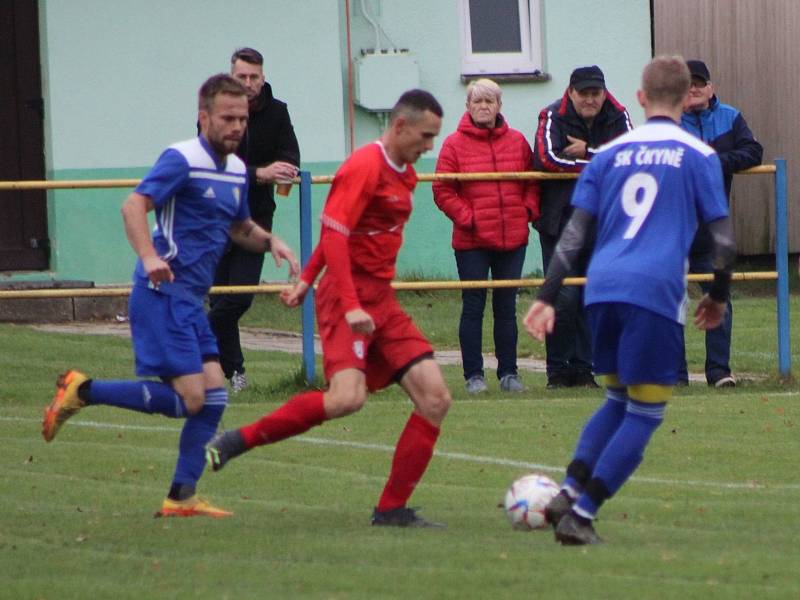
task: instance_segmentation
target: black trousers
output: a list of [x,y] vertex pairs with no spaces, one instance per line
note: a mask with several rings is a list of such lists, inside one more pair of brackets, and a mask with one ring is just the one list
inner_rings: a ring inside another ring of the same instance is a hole
[[[554,304],[556,315],[553,333],[546,337],[546,368],[548,377],[556,375],[562,376],[590,373],[592,368],[591,339],[583,304],[584,295],[582,286],[562,286]],[[559,236],[553,236],[539,232],[545,273],[554,253]],[[568,276],[573,277],[585,276],[587,262],[584,258]]]
[[[254,294],[221,294],[210,296],[210,309],[208,317],[212,330],[216,336],[220,354],[220,362],[226,378],[230,379],[235,371],[245,373],[244,360],[240,343],[239,320],[252,304],[254,298]],[[251,252],[233,243],[229,243],[229,247],[222,257],[217,269],[214,282],[214,286],[255,285],[259,283],[264,260],[264,254]]]

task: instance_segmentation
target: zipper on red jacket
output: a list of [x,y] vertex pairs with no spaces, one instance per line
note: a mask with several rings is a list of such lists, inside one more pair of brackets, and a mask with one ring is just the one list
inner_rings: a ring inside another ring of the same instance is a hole
[[[500,205],[500,217],[501,233],[499,250],[505,250],[505,242],[506,238],[505,233],[504,204],[502,189],[501,185],[503,181],[497,180],[496,183],[498,190],[498,194]],[[498,170],[492,137],[492,130],[490,130],[488,137],[492,157],[493,171],[498,173]]]

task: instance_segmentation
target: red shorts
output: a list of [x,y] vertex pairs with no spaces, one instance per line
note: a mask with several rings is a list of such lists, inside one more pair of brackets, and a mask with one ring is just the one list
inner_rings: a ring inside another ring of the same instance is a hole
[[354,333],[346,321],[339,299],[337,284],[331,277],[323,276],[316,295],[316,308],[319,330],[322,343],[325,376],[329,380],[337,372],[347,368],[355,368],[365,372],[367,388],[372,391],[384,388],[391,384],[415,361],[433,353],[432,346],[401,307],[389,282],[371,277],[353,276],[354,285],[362,308],[371,316],[375,323],[375,331],[369,336]]

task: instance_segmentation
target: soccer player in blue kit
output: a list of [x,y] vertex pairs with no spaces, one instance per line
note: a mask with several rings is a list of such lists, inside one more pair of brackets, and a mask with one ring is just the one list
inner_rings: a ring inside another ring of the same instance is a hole
[[[213,437],[227,403],[227,393],[216,341],[204,312],[204,299],[212,283],[217,264],[229,237],[252,252],[262,252],[269,247],[277,266],[288,260],[291,275],[299,274],[299,266],[291,250],[280,239],[259,227],[249,218],[246,166],[234,153],[243,136],[248,118],[247,90],[234,78],[220,73],[208,79],[199,89],[199,137],[169,146],[122,206],[126,235],[138,258],[134,274],[129,313],[137,376],[161,378],[156,380],[104,381],[94,380],[74,369],[59,376],[55,397],[45,412],[42,434],[47,442],[53,439],[65,421],[85,406],[108,405],[151,414],[156,413],[175,418],[186,418],[179,442],[179,455],[171,487],[157,516],[200,516],[223,517],[233,514],[212,505],[196,494],[196,486],[205,465],[204,446]],[[155,209],[156,227],[151,238],[147,213]]]
[[523,322],[529,333],[542,342],[554,325],[553,303],[566,273],[578,256],[591,229],[596,226],[597,239],[587,274],[585,301],[592,338],[594,372],[605,377],[606,400],[585,424],[558,496],[545,508],[548,521],[554,526],[556,541],[572,546],[602,542],[591,524],[602,504],[619,490],[639,465],[651,436],[663,420],[666,406],[678,377],[678,369],[683,352],[682,333],[688,299],[686,293],[687,256],[699,221],[707,223],[714,239],[714,280],[709,292],[699,301],[693,322],[700,330],[716,327],[724,315],[729,291],[730,269],[736,254],[719,159],[713,149],[679,128],[682,108],[690,86],[690,74],[682,57],[657,56],[645,67],[637,97],[645,112],[647,123],[605,145],[580,176],[572,200],[575,211],[559,241],[545,281]]

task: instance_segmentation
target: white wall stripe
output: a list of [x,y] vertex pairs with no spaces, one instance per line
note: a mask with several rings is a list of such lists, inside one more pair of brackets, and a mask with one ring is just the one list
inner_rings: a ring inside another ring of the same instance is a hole
[[[754,482],[726,482],[670,479],[647,477],[633,477],[630,481],[659,485],[714,488],[719,489],[800,491],[800,483],[776,484],[765,485]],[[487,464],[558,473],[563,473],[564,466],[555,466],[509,459],[452,452],[435,451],[436,457],[480,464]],[[338,447],[394,453],[394,447],[389,445],[337,440],[304,436],[289,439],[291,441],[320,446]],[[100,429],[135,431],[180,433],[181,427],[158,426],[126,425],[94,421],[74,420],[69,423],[69,427],[82,427]],[[0,422],[40,423],[39,419],[0,416]]]

